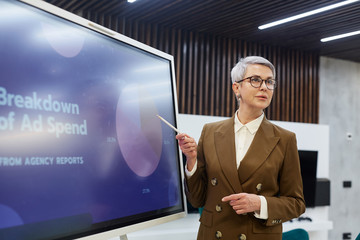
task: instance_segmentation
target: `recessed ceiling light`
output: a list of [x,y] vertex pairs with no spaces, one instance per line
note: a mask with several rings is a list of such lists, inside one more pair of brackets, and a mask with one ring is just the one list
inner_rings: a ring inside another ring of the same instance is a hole
[[360,34],[360,30],[358,31],[356,31],[348,33],[338,35],[330,37],[324,38],[319,41],[323,42],[326,42],[339,39],[342,38],[348,37]]
[[360,0],[349,0],[345,1],[334,4],[324,7],[307,12],[290,17],[276,21],[263,25],[259,26],[258,28],[261,30],[275,26],[292,21],[302,18],[319,13],[326,11],[343,6],[349,4],[359,1]]
[[127,0],[127,2],[132,3],[136,1],[137,0]]

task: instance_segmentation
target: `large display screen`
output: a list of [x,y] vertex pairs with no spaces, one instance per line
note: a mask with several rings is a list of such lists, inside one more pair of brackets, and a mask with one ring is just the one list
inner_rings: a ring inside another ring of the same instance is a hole
[[36,7],[16,0],[0,0],[0,239],[46,239],[77,238],[185,212],[182,184],[181,160],[174,131],[162,123],[156,115],[161,116],[176,126],[177,111],[172,57],[131,41],[127,42],[125,37],[118,35],[110,36],[59,16],[63,11],[54,7],[56,14],[40,9],[50,4],[38,2]]

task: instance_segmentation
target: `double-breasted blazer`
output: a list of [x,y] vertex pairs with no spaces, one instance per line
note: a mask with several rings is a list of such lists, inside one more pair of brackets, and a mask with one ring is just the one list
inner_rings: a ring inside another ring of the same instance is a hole
[[[282,240],[282,223],[299,216],[305,211],[305,205],[299,159],[295,134],[271,123],[264,117],[262,122],[247,152],[238,169],[236,165],[234,117],[219,122],[206,124],[203,128],[198,144],[197,169],[193,175],[185,178],[185,189],[188,200],[195,207],[204,207],[200,220],[200,225],[197,240],[221,239],[230,240]],[[228,203],[220,201],[224,196],[243,192],[261,195],[266,198],[268,209],[268,219],[264,220],[256,218],[252,212],[244,215],[238,215]]]

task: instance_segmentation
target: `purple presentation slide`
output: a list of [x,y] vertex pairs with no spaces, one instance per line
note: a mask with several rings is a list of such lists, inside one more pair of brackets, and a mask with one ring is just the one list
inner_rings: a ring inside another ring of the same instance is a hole
[[36,228],[37,223],[73,221],[74,234],[78,229],[86,229],[116,219],[126,225],[129,218],[134,222],[143,217],[152,217],[150,213],[168,209],[175,211],[183,209],[181,183],[179,171],[178,149],[174,132],[156,117],[157,113],[175,125],[175,116],[171,66],[170,61],[113,39],[16,1],[0,1],[0,8],[0,239],[9,229]]

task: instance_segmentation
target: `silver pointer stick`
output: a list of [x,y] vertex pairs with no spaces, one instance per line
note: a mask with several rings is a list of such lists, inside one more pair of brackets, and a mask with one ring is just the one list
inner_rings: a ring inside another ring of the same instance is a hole
[[167,121],[165,119],[158,115],[156,115],[156,116],[171,128],[178,133],[182,133],[181,132]]

